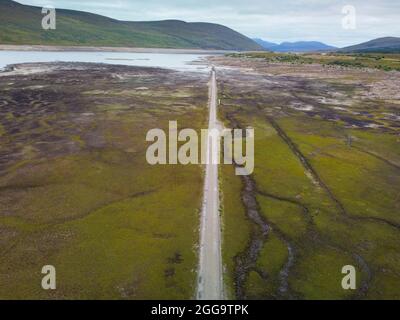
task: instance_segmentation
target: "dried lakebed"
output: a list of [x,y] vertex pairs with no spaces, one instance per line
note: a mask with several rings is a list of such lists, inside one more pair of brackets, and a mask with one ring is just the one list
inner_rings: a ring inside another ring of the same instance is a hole
[[[208,74],[172,71],[164,69],[77,63],[20,64],[11,70],[0,74],[0,250],[0,297],[12,299],[24,298],[85,299],[186,299],[194,297],[197,277],[199,229],[203,184],[203,170],[201,166],[149,166],[146,161],[146,133],[153,128],[167,129],[170,119],[178,120],[179,126],[199,129],[207,127]],[[58,290],[49,292],[41,289],[41,270],[44,265],[55,265],[57,272]]]
[[[201,166],[148,166],[145,160],[147,130],[155,128],[167,130],[170,119],[177,120],[180,128],[202,129],[208,126],[208,74],[172,71],[163,69],[76,63],[24,64],[0,75],[0,246],[2,257],[0,264],[0,298],[36,298],[187,299],[195,297],[197,283],[199,231],[205,169]],[[229,128],[255,127],[255,171],[251,177],[237,177],[233,166],[219,166],[221,203],[222,255],[225,297],[247,299],[370,299],[399,298],[400,272],[400,217],[400,157],[398,73],[322,67],[314,64],[304,65],[265,62],[252,59],[223,57],[210,58],[218,73],[218,118]],[[57,266],[59,286],[56,292],[46,292],[40,289],[41,267],[48,264]],[[344,291],[341,286],[344,265],[355,265],[357,272],[357,290]]]
[[[231,298],[262,299],[399,299],[400,271],[400,197],[400,124],[397,118],[400,113],[398,94],[399,72],[327,67],[315,64],[271,63],[259,59],[227,57],[215,57],[210,60],[217,66],[219,77],[220,118],[229,126],[244,128],[252,125],[255,129],[255,170],[252,178],[237,178],[229,168],[223,168],[222,180],[224,233],[222,250],[225,264],[228,290]],[[342,267],[353,264],[357,272],[357,290],[342,290]],[[242,193],[241,201],[237,200],[237,193]]]

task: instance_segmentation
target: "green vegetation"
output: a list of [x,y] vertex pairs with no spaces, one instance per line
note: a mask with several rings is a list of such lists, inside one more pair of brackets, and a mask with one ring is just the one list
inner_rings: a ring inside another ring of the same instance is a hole
[[400,37],[384,37],[382,38],[374,39],[370,41],[356,45],[340,49],[341,52],[347,52],[370,53],[400,53]]
[[22,5],[9,0],[0,0],[0,44],[45,45],[90,46],[136,47],[159,48],[212,49],[231,50],[262,50],[262,48],[252,40],[233,30],[221,25],[206,23],[188,23],[176,20],[148,22],[130,22],[120,21],[89,13],[67,10],[57,10],[57,23],[56,30],[50,30],[46,31],[41,28],[42,15],[41,8]]
[[223,191],[223,206],[222,210],[223,214],[222,218],[223,222],[223,226],[222,227],[224,236],[222,253],[225,270],[224,279],[228,297],[233,299],[235,296],[235,261],[237,255],[245,250],[249,239],[251,228],[251,224],[245,214],[245,211],[239,195],[241,194],[242,185],[239,177],[235,176],[234,168],[230,166],[222,166],[221,173],[222,177],[221,188]]
[[[269,74],[269,66],[263,59],[264,53],[249,55],[257,59],[246,59],[246,67],[253,67],[259,73],[245,74],[237,71],[219,76],[220,84],[221,112],[220,116],[243,128],[250,126],[255,127],[255,170],[253,175],[259,215],[264,219],[270,228],[255,262],[248,265],[243,296],[254,299],[398,299],[400,295],[396,289],[400,284],[400,257],[398,249],[400,238],[399,198],[400,190],[400,163],[398,127],[395,122],[380,123],[380,127],[365,127],[365,121],[379,118],[378,113],[393,113],[392,97],[394,93],[390,91],[369,103],[361,103],[364,92],[353,84],[344,84],[340,79],[346,77],[358,83],[368,83],[372,88],[384,77],[377,71],[362,79],[355,69],[338,70],[332,74],[324,74],[324,78],[313,79],[308,71],[316,66],[305,63],[298,68],[289,69],[282,65],[286,77],[279,77],[279,65],[271,67],[277,76]],[[341,283],[343,276],[341,268],[346,265],[353,265],[357,271],[357,291],[342,290]],[[254,236],[255,224],[249,220],[253,228],[244,225],[241,231],[235,231],[242,236],[239,242]],[[389,56],[358,55],[359,59],[382,62],[389,61]],[[351,97],[352,101],[343,106],[330,97]],[[248,251],[236,245],[236,256]],[[291,106],[311,105],[311,109],[291,108]],[[276,60],[277,54],[265,53],[266,57]],[[303,55],[298,59],[309,59],[316,55]],[[298,75],[301,71],[310,78],[306,80]],[[246,207],[240,219],[247,219]],[[355,59],[355,56],[343,56],[343,59]],[[238,61],[225,58],[226,63]],[[322,104],[320,96],[326,97]],[[329,60],[324,55],[319,58]],[[345,113],[345,121],[340,118]],[[340,104],[340,109],[333,109]]]
[[381,69],[385,71],[390,71],[395,70],[400,71],[400,54],[381,53],[383,54],[375,53],[329,53],[325,54],[311,53],[300,54],[284,53],[260,52],[250,52],[248,53],[240,53],[228,54],[227,56],[238,58],[261,59],[271,63],[309,64],[320,64],[324,66],[332,66],[354,68],[366,68]]
[[[8,85],[12,76],[0,78],[1,105],[0,119],[4,133],[0,138],[0,236],[0,299],[190,299],[195,295],[199,215],[203,185],[203,175],[201,166],[150,166],[146,161],[146,133],[153,128],[167,128],[170,118],[177,119],[180,127],[203,128],[207,118],[207,78],[179,75],[165,70],[112,66],[81,65],[78,69],[75,64],[70,70],[56,71],[50,74],[37,74],[34,78],[18,76],[18,87]],[[44,265],[55,265],[57,272],[57,290],[49,292],[41,289],[41,270]],[[153,95],[144,95],[142,90],[135,90],[145,85]],[[29,89],[33,84],[46,86],[40,89]],[[15,115],[13,119],[2,117],[9,112]],[[19,99],[17,109],[15,99]]]

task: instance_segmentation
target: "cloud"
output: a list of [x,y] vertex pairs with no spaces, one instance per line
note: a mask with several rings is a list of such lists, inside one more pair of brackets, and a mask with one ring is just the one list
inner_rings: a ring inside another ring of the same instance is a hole
[[[316,40],[339,46],[344,46],[357,43],[384,36],[400,36],[400,26],[398,19],[400,12],[400,0],[282,0],[278,1],[266,0],[201,0],[116,0],[112,1],[106,0],[19,0],[20,3],[36,5],[38,6],[51,4],[58,8],[65,8],[92,12],[123,20],[132,20],[136,21],[149,20],[178,19],[189,21],[203,21],[223,24],[251,37],[258,37],[277,42],[303,40]],[[342,8],[346,5],[352,5],[356,8],[357,28],[353,30],[343,30],[342,25]]]

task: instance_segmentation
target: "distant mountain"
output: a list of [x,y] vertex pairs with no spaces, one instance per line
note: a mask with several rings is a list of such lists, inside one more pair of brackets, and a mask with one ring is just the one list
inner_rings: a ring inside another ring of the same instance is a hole
[[265,49],[270,50],[271,50],[276,47],[280,45],[279,44],[271,42],[269,42],[259,38],[254,38],[253,40]]
[[277,52],[304,52],[327,51],[335,49],[337,47],[330,46],[325,44],[321,42],[313,41],[285,42],[278,44],[274,43],[263,40],[258,38],[253,40],[263,47],[264,49]]
[[356,45],[350,46],[338,50],[341,52],[347,52],[366,53],[370,52],[385,53],[400,53],[400,37],[383,37],[385,38],[380,38]]
[[50,45],[83,46],[145,47],[154,48],[181,48],[229,50],[246,51],[263,50],[261,46],[245,36],[227,27],[221,25],[208,23],[187,23],[183,21],[173,20],[146,22],[137,22],[121,21],[98,15],[79,11],[57,9],[57,29],[46,31],[41,28],[41,21],[43,17],[40,7],[26,6],[10,0],[0,0],[0,44]]
[[302,41],[298,42],[282,42],[276,50],[280,52],[307,52],[322,51],[326,51],[336,49],[336,47],[324,44],[325,43],[314,41]]

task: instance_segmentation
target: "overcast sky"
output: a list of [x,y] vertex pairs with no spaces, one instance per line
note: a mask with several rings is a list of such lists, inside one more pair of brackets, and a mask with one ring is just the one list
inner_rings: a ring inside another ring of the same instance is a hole
[[[344,46],[358,43],[385,36],[400,36],[400,0],[272,0],[110,0],[17,0],[21,3],[41,6],[49,4],[59,8],[66,8],[96,13],[122,20],[142,21],[148,20],[178,19],[192,22],[197,21],[220,23],[236,30],[252,38],[256,37],[273,42],[306,40],[315,40],[338,46]],[[345,5],[352,5],[356,10],[356,29],[344,29],[342,25],[343,15],[342,10]]]

